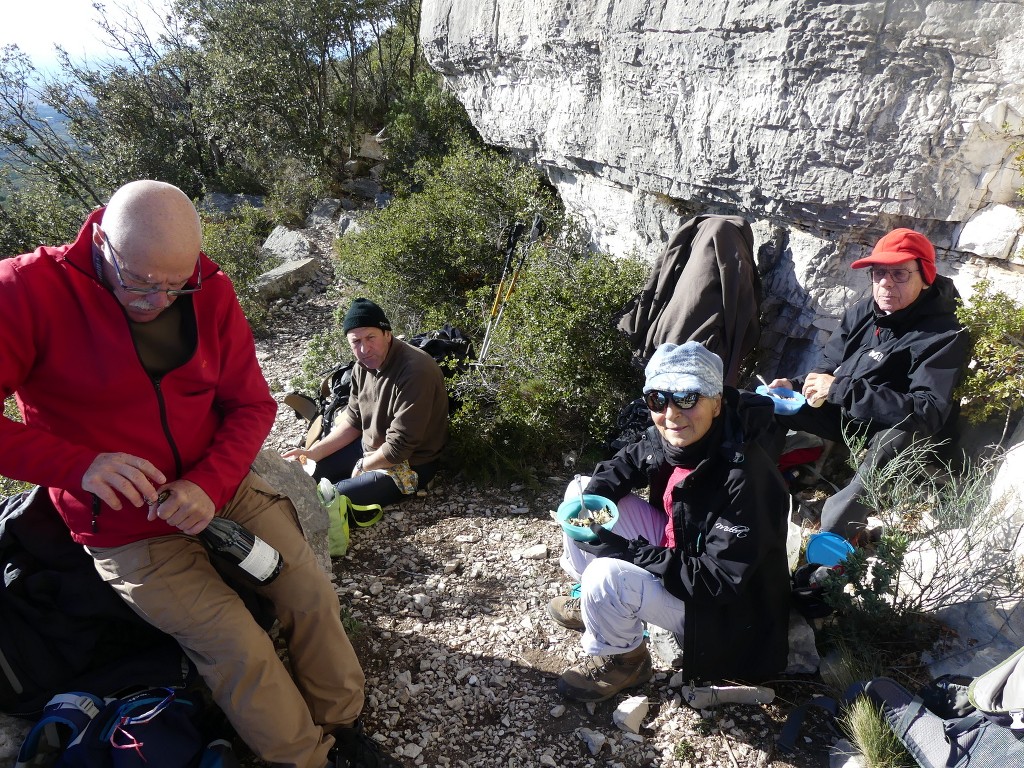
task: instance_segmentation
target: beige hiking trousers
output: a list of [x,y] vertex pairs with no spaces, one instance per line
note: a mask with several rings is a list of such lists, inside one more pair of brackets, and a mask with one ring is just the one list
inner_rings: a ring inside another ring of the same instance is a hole
[[224,582],[210,563],[208,551],[195,539],[181,535],[158,537],[115,548],[90,549],[99,573],[143,619],[174,637],[194,663],[239,735],[263,761],[296,768],[324,768],[334,738],[328,734],[337,727],[351,725],[361,712],[364,700],[364,676],[341,622],[339,602],[332,584],[320,568],[301,532],[292,503],[251,471],[220,515],[238,522],[281,551],[285,565],[273,583],[255,589],[273,603],[288,650],[292,674],[283,665],[268,634],[259,626],[234,589]]

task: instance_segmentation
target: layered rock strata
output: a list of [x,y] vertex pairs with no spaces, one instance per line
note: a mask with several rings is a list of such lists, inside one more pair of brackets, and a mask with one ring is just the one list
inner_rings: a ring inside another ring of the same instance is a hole
[[812,0],[622,1],[423,0],[421,36],[427,58],[455,90],[486,142],[509,148],[543,168],[570,210],[589,226],[595,245],[610,252],[656,258],[671,229],[697,211],[737,213],[754,222],[769,291],[769,333],[779,336],[778,365],[804,364],[845,306],[868,289],[866,277],[847,268],[889,228],[908,225],[929,235],[939,248],[941,272],[952,276],[966,295],[981,276],[1024,298],[1016,194],[1023,182],[1016,159],[1024,128],[1024,6],[1020,2],[903,0],[825,3]]

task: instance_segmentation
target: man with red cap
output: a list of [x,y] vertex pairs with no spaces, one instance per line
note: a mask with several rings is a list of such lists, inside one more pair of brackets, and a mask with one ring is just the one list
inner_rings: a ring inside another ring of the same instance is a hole
[[826,501],[822,512],[821,529],[855,539],[871,510],[861,499],[864,472],[883,465],[917,438],[953,439],[959,407],[952,397],[970,353],[970,339],[954,314],[959,295],[951,279],[937,275],[934,248],[925,235],[900,227],[880,238],[870,255],[851,264],[854,269],[869,268],[873,294],[848,309],[812,370],[802,377],[776,379],[769,385],[802,391],[808,402],[793,415],[776,417],[785,428],[814,433],[831,441],[843,441],[845,435],[866,435],[868,451],[850,484]]

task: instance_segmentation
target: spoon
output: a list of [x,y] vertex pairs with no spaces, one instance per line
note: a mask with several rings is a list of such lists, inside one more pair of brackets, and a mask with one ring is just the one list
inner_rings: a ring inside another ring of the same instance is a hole
[[771,389],[768,382],[759,374],[756,374],[757,379],[767,388],[765,389]]
[[581,475],[576,474],[574,478],[578,488],[581,507],[577,516],[581,518],[589,517],[589,510],[585,502],[584,495],[584,491],[581,480]]

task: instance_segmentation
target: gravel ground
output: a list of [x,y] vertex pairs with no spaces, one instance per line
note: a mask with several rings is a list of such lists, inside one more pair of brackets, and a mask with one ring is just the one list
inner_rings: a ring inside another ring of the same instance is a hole
[[[351,615],[352,637],[367,676],[366,724],[385,750],[404,766],[709,766],[818,768],[828,766],[829,732],[822,726],[808,727],[795,754],[776,754],[774,743],[789,710],[821,690],[814,681],[787,680],[773,684],[777,697],[772,705],[723,705],[713,710],[697,711],[681,702],[679,676],[667,667],[657,667],[654,680],[632,693],[647,696],[649,710],[639,734],[628,734],[613,725],[612,712],[627,694],[590,708],[562,700],[553,687],[559,673],[582,657],[577,635],[554,624],[543,610],[549,598],[565,593],[571,584],[558,565],[560,531],[550,518],[569,476],[549,477],[538,490],[519,487],[476,489],[447,474],[429,496],[388,509],[382,522],[369,529],[354,529],[349,554],[333,561],[342,606]],[[297,372],[309,337],[329,324],[334,306],[328,296],[334,273],[325,258],[321,278],[293,300],[279,303],[272,311],[273,335],[258,342],[258,354],[269,382],[283,385]],[[297,444],[305,428],[282,406],[266,447],[281,449]]]

